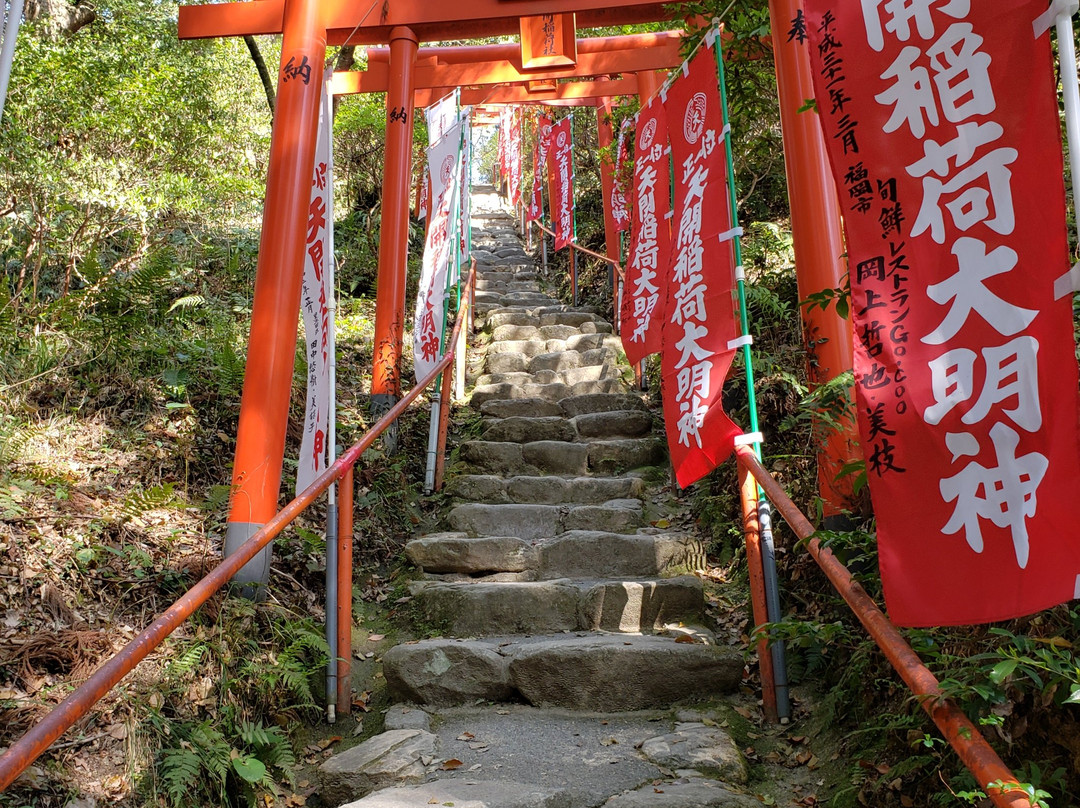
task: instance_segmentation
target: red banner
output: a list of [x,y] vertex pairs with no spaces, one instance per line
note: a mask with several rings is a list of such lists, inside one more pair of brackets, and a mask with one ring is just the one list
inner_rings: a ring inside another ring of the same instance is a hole
[[899,625],[922,626],[997,621],[1031,613],[1080,596],[1080,556],[1071,508],[1080,475],[1077,384],[1071,293],[1057,298],[1054,282],[1068,271],[1062,156],[1055,81],[1048,36],[1033,37],[1033,22],[1047,7],[1046,0],[1015,0],[897,3],[806,0],[806,18],[793,21],[792,35],[807,39],[812,60],[817,103],[845,212],[856,345],[855,372],[859,425],[877,523],[881,571],[890,615]]
[[552,211],[553,229],[555,233],[554,247],[557,251],[574,241],[574,186],[572,127],[571,118],[567,117],[552,127],[550,151],[553,182],[553,198],[550,203]]
[[620,312],[621,338],[628,361],[633,364],[661,349],[668,262],[670,254],[670,177],[667,121],[663,105],[657,96],[637,114],[634,184],[636,196],[631,234],[631,243]]
[[522,116],[520,108],[512,108],[510,115],[510,134],[507,146],[508,198],[512,205],[516,207],[520,203],[522,194],[521,188],[522,172]]
[[618,137],[614,167],[611,200],[611,209],[616,231],[623,232],[630,229],[630,218],[624,185],[625,175],[625,165],[627,158],[627,134],[632,124],[631,119],[627,119],[621,124]]
[[534,152],[534,166],[532,191],[530,197],[530,204],[526,212],[526,221],[531,222],[541,219],[543,214],[542,195],[543,178],[546,168],[552,125],[551,119],[545,115],[539,115],[537,121],[537,140]]
[[723,412],[720,393],[732,361],[739,330],[734,297],[735,282],[731,222],[714,36],[710,42],[701,47],[663,98],[670,138],[675,181],[673,242],[670,258],[668,292],[664,318],[662,364],[664,410],[669,449],[678,484],[684,487],[703,477],[731,454],[733,437],[743,432]]

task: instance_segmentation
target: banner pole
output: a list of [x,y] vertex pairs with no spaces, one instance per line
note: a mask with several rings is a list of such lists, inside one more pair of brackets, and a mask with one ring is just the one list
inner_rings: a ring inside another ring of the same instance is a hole
[[[333,117],[331,104],[326,104],[322,114],[327,147],[326,198],[327,240],[326,286],[329,291],[328,309],[329,325],[327,336],[328,366],[328,410],[327,449],[328,465],[332,466],[337,459],[336,430],[336,330],[337,296],[335,287],[336,273],[336,261],[334,249],[333,135]],[[334,725],[336,719],[338,688],[338,600],[339,546],[337,484],[327,488],[326,555],[326,632],[329,649],[327,675],[327,722]],[[327,89],[324,101],[332,97],[328,89],[332,69],[326,77]]]
[[[761,540],[761,555],[765,584],[768,618],[770,622],[779,622],[782,618],[775,558],[775,548],[771,527],[771,510],[763,491],[758,490],[759,531]],[[719,24],[714,19],[712,31],[721,97],[721,105],[725,130],[724,143],[730,201],[731,226],[734,230],[739,227],[732,144],[725,73],[723,62]],[[785,723],[790,717],[790,704],[787,679],[785,651],[782,641],[776,640],[769,646],[776,694],[777,716]],[[750,336],[745,291],[745,271],[742,261],[741,238],[737,232],[733,240],[741,331],[744,337]],[[749,342],[743,342],[742,349],[745,370],[751,435],[759,433],[759,425],[752,359]],[[755,456],[760,460],[762,455],[760,441],[755,441],[753,445]]]
[[[1080,87],[1077,76],[1077,63],[1072,20],[1073,8],[1068,8],[1055,19],[1059,57],[1059,68],[1064,104],[1072,195],[1074,208],[1078,199],[1077,190],[1080,185]],[[1055,297],[1061,297],[1080,288],[1080,263],[1071,268],[1067,276],[1071,281],[1066,288],[1062,288],[1063,280],[1055,284]],[[1078,239],[1080,239],[1080,218],[1076,223]]]
[[[576,246],[578,236],[577,231],[575,185],[575,172],[573,129],[573,115],[572,112],[569,116],[570,146],[569,157],[571,170],[569,175],[570,195],[572,218],[572,239],[571,244]],[[578,306],[578,293],[576,253],[572,245],[570,249],[572,300],[574,306]]]

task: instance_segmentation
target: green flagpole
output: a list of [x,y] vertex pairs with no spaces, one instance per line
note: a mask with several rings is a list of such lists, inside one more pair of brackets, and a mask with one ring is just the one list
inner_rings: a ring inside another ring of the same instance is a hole
[[[736,230],[734,238],[734,251],[741,331],[744,337],[750,336],[745,291],[745,272],[742,261],[741,239],[737,231],[739,226],[731,134],[726,83],[718,21],[714,20],[712,30],[720,89],[724,129],[724,143],[732,228]],[[781,618],[778,577],[775,562],[775,552],[771,527],[771,508],[759,485],[758,489],[759,511],[759,528],[761,536],[768,618],[772,622],[779,622]],[[790,707],[784,647],[782,641],[774,641],[770,647],[773,663],[778,717],[783,721],[790,717]],[[759,424],[750,343],[741,345],[745,368],[751,435],[759,433]],[[755,440],[753,446],[756,457],[760,460],[762,456],[760,441]]]

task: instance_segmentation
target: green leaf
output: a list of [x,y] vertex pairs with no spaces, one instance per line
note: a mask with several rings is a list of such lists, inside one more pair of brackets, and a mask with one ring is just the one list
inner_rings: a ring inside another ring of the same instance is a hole
[[1068,698],[1065,699],[1065,703],[1075,703],[1080,704],[1080,683],[1072,686],[1071,692]]
[[811,98],[809,99],[805,99],[803,104],[797,109],[797,113],[801,113],[811,111],[818,112],[816,99]]
[[990,679],[996,684],[1000,684],[1013,673],[1018,665],[1018,660],[1009,659],[1001,662],[994,666],[989,675]]
[[264,764],[256,758],[240,756],[232,759],[232,765],[237,774],[243,779],[249,783],[254,784],[261,782],[266,775],[266,768]]

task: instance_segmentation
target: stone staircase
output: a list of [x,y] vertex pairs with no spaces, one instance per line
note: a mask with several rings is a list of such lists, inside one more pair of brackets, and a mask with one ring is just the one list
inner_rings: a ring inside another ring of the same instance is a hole
[[420,536],[406,546],[406,555],[424,574],[411,591],[418,621],[437,637],[395,646],[383,655],[383,673],[395,705],[386,716],[386,731],[328,760],[320,769],[323,803],[402,808],[434,804],[491,808],[533,808],[754,806],[760,803],[738,791],[747,778],[746,763],[730,738],[704,712],[676,707],[729,692],[742,680],[743,660],[738,650],[719,647],[703,623],[703,584],[692,572],[704,565],[704,550],[698,538],[650,526],[648,510],[649,481],[666,478],[666,451],[654,418],[623,380],[629,373],[610,324],[587,310],[567,308],[539,290],[536,269],[494,196],[474,196],[474,253],[478,266],[477,321],[491,340],[471,353],[474,386],[469,405],[480,414],[480,436],[458,445],[458,472],[445,487],[453,502],[439,531]]

